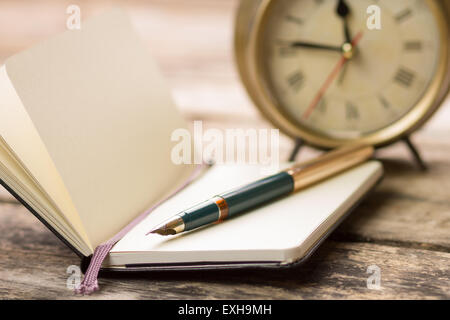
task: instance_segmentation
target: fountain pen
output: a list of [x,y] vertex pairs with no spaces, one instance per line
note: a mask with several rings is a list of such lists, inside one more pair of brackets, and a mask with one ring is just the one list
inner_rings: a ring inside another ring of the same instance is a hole
[[346,146],[327,153],[312,160],[294,165],[288,169],[278,173],[216,196],[178,214],[159,225],[147,234],[153,233],[165,236],[173,235],[198,228],[202,226],[216,222],[220,222],[228,218],[244,212],[312,185],[364,162],[372,156],[374,150],[372,146]]

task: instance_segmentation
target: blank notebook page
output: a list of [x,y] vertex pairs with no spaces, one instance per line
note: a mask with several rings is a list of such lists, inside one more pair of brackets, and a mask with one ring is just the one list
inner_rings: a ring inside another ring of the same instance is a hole
[[[181,183],[191,171],[191,166],[177,166],[171,160],[171,135],[174,130],[187,127],[172,101],[168,88],[158,69],[125,13],[118,9],[114,9],[82,24],[82,29],[63,33],[7,60],[6,70],[23,104],[23,110],[10,110],[25,113],[31,120],[29,128],[22,127],[16,135],[25,137],[26,130],[36,130],[43,144],[42,151],[21,159],[39,181],[48,180],[49,171],[43,166],[36,166],[38,156],[47,155],[63,182],[63,186],[54,186],[51,180],[45,188],[61,189],[65,187],[86,231],[92,248],[112,237],[134,218],[170,191],[177,183]],[[21,151],[23,156],[34,144],[15,139],[21,142],[10,146],[16,152]]]
[[109,265],[116,265],[150,263],[238,262],[253,261],[292,262],[302,257],[310,247],[376,183],[382,175],[382,165],[376,161],[370,161],[314,186],[244,214],[232,218],[221,223],[173,236],[164,237],[156,234],[146,235],[153,227],[173,215],[213,196],[246,183],[261,178],[261,168],[257,166],[217,166],[209,170],[198,180],[176,196],[159,207],[115,245],[110,254]]

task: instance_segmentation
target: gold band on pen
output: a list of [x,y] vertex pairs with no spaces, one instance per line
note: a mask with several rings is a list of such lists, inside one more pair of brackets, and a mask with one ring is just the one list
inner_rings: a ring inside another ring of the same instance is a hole
[[219,213],[218,222],[220,222],[224,220],[228,217],[229,209],[228,205],[225,199],[224,199],[221,197],[217,196],[212,199],[217,206],[219,210]]

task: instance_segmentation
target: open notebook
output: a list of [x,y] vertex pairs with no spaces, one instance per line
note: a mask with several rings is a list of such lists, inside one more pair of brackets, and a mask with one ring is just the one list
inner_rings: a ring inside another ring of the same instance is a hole
[[[0,70],[0,179],[2,184],[82,258],[90,256],[98,245],[109,239],[136,217],[184,183],[195,169],[192,165],[176,165],[171,161],[172,131],[187,127],[171,100],[168,88],[125,15],[119,10],[113,10],[83,24],[81,30],[68,31],[31,49],[11,57]],[[383,174],[379,162],[371,161],[295,195],[220,224],[174,237],[144,236],[147,231],[165,218],[210,196],[260,177],[260,167],[217,166],[210,169],[185,189],[159,207],[115,245],[104,265],[121,268],[125,266],[186,265],[247,263],[288,263],[303,258],[371,188]]]
[[177,213],[226,190],[261,178],[261,168],[257,166],[220,166],[211,169],[175,197],[167,201],[152,213],[114,246],[107,262],[111,265],[138,265],[158,268],[158,264],[173,264],[182,267],[204,267],[206,263],[212,266],[236,264],[288,264],[302,259],[324,236],[328,234],[349,211],[379,180],[382,175],[382,165],[377,161],[370,161],[360,166],[307,189],[221,223],[204,227],[200,229],[170,237],[163,237],[156,234],[145,234],[162,221]]

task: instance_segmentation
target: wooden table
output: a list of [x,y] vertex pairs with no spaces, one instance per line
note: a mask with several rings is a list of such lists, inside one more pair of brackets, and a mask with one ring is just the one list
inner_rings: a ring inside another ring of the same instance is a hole
[[[200,273],[157,273],[144,275],[108,276],[100,279],[102,291],[88,298],[95,299],[136,298],[157,299],[178,298],[209,299],[256,299],[367,298],[371,299],[450,298],[450,125],[450,106],[448,102],[426,127],[413,137],[429,166],[427,173],[418,170],[404,144],[398,144],[380,151],[378,155],[385,162],[386,178],[376,190],[322,246],[308,263],[300,267],[281,272],[267,271],[244,271]],[[152,1],[127,1],[126,7],[153,55],[157,58],[173,89],[175,100],[188,120],[203,120],[209,127],[266,128],[271,127],[256,111],[246,96],[234,67],[232,51],[232,35],[233,15],[237,2],[233,0],[156,0]],[[78,258],[37,221],[28,211],[2,189],[0,193],[0,298],[82,299],[66,288],[67,266],[79,264]],[[70,4],[79,4],[83,19],[101,11],[115,1],[30,1],[5,0],[0,2],[0,62],[14,53],[65,29],[66,7]],[[381,273],[381,290],[367,289],[368,267],[372,265],[379,266]],[[287,157],[293,143],[288,138],[282,137],[282,157]],[[315,152],[304,148],[299,157],[308,158]]]

